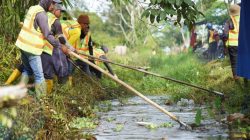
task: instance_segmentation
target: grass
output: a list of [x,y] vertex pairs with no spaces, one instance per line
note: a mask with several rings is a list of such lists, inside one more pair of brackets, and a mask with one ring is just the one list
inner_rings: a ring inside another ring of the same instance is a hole
[[[116,98],[120,99],[123,103],[129,97],[134,96],[129,91],[107,78],[103,78],[97,82],[91,82],[78,71],[74,77],[74,84],[73,88],[66,86],[56,85],[53,93],[45,98],[46,104],[42,106],[32,98],[28,98],[29,102],[16,107],[18,116],[12,129],[11,133],[13,137],[19,137],[32,138],[36,137],[58,138],[73,138],[74,135],[76,139],[84,137],[79,135],[82,130],[69,128],[69,123],[76,128],[94,127],[97,118],[95,111],[98,110],[95,106],[99,101]],[[153,55],[150,48],[139,48],[129,49],[127,56],[119,56],[111,52],[108,56],[113,61],[127,65],[140,66],[150,66],[149,71],[179,80],[198,85],[209,89],[213,89],[225,93],[226,99],[223,103],[229,113],[239,111],[244,93],[240,84],[236,84],[233,80],[231,74],[231,69],[229,64],[229,60],[221,61],[214,61],[207,63],[201,61],[194,55],[190,53],[183,53],[179,55],[172,55],[168,56],[158,51],[156,55]],[[145,95],[165,95],[170,96],[172,100],[176,102],[182,98],[193,99],[196,103],[209,105],[210,110],[220,109],[220,102],[217,98],[210,94],[187,86],[182,85],[138,72],[114,66],[112,67],[120,79],[123,80]],[[5,42],[0,38],[0,84],[3,84],[4,82],[15,67],[15,64],[19,63],[20,54],[14,45]],[[108,102],[106,108],[100,108],[101,111],[110,110],[111,106]],[[47,114],[41,111],[44,106],[48,106]],[[210,114],[214,114],[212,111]]]
[[[119,56],[115,54],[109,54],[109,58],[119,63],[135,66],[148,66],[150,67],[149,71],[165,76],[203,87],[212,90],[219,91],[225,94],[226,99],[223,103],[225,107],[229,113],[239,111],[243,98],[244,93],[242,89],[243,82],[241,79],[238,84],[233,80],[231,70],[230,64],[228,58],[222,61],[220,60],[216,60],[209,62],[205,62],[200,59],[195,55],[191,53],[184,53],[177,55],[170,55],[168,56],[160,52],[153,56],[150,49],[144,48],[142,52],[138,53],[140,50],[136,49],[130,49],[126,56]],[[213,108],[217,109],[221,108],[220,103],[217,98],[213,94],[190,87],[183,85],[170,81],[165,80],[138,72],[122,68],[115,66],[113,66],[115,70],[114,70],[120,79],[123,80],[145,95],[170,95],[171,99],[176,102],[182,98],[193,99],[197,103],[201,104],[205,104],[209,103]],[[102,85],[107,86],[115,91],[117,91],[122,88],[108,79],[102,80]],[[131,96],[130,92],[126,92],[126,95]]]

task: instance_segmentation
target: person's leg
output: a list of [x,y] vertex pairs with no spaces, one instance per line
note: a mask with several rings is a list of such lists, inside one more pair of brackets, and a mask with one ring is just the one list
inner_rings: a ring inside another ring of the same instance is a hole
[[68,65],[68,69],[69,77],[68,78],[69,86],[72,86],[73,84],[73,77],[74,67],[71,61],[74,61],[69,59],[71,58],[68,58],[67,61]]
[[44,76],[42,65],[41,56],[31,54],[27,53],[26,54],[27,58],[28,56],[29,64],[30,66],[34,75],[35,83],[35,90],[37,95],[36,95],[38,99],[46,94],[46,85],[45,81]]
[[90,71],[90,66],[84,62],[83,62],[80,60],[76,60],[76,64],[89,76],[91,76],[92,75]]
[[28,84],[29,81],[29,77],[33,75],[33,72],[31,67],[29,63],[29,54],[23,51],[21,51],[21,58],[23,66],[23,71],[21,77],[20,83]]
[[228,49],[228,51],[230,59],[231,65],[233,76],[235,80],[238,80],[238,76],[236,74],[236,70],[237,56],[238,50],[237,52],[237,47],[235,46],[229,46]]
[[68,68],[69,68],[66,55],[64,54],[60,48],[54,48],[53,51],[52,59],[53,61],[53,65],[55,72],[58,77],[58,83],[60,84],[64,84],[66,83],[68,78],[69,72]]
[[52,91],[53,87],[53,82],[54,72],[52,59],[51,55],[50,55],[46,53],[42,53],[41,57],[42,61],[42,65],[44,74],[44,76],[47,86],[47,92],[49,95]]

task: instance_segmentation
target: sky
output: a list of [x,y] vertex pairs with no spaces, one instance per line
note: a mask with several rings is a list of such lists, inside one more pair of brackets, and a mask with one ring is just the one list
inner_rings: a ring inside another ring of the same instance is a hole
[[74,5],[79,8],[85,10],[87,10],[82,6],[85,5],[89,11],[90,12],[102,13],[104,11],[108,9],[110,4],[111,4],[110,0],[109,1],[107,0],[75,0],[75,1]]

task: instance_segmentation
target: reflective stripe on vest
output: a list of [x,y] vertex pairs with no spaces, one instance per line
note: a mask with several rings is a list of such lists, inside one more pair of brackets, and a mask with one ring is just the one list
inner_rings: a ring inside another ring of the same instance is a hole
[[[47,12],[48,18],[49,31],[50,29],[51,31],[51,28],[54,23],[57,19],[57,17],[53,14],[49,12]],[[53,47],[46,39],[45,41],[45,45],[43,51],[48,54],[51,55],[53,54]]]
[[37,5],[29,8],[28,13],[26,14],[23,26],[20,32],[16,42],[15,45],[22,50],[26,52],[28,52],[35,55],[39,55],[42,53],[44,45],[44,38],[42,34],[38,31],[39,29],[36,30],[34,27],[34,21],[37,14],[37,13],[42,12],[44,12],[44,10],[41,6]]
[[234,26],[234,29],[233,30],[229,30],[229,34],[227,44],[226,42],[226,46],[238,46],[238,40],[239,30],[239,26],[240,16],[230,16]]
[[61,21],[62,29],[63,33],[68,40],[70,38],[69,31],[71,28],[81,28],[80,24],[76,21],[72,20],[61,20],[60,23]]
[[88,47],[90,36],[91,36],[91,32],[89,31],[85,37],[83,37],[85,38],[81,40],[79,46],[78,44],[76,49],[82,51],[89,51],[89,45]]
[[75,48],[77,48],[77,46],[79,43],[80,42],[81,28],[80,24],[76,21],[72,20],[61,20],[62,30],[64,35],[70,44],[71,45]]
[[209,39],[209,43],[215,42],[214,41],[214,36],[213,38],[214,34],[214,31],[210,30],[209,31],[210,34]]

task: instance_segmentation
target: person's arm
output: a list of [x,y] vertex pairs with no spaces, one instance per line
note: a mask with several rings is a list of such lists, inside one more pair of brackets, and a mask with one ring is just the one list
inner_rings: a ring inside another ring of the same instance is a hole
[[90,36],[88,44],[89,50],[89,54],[92,55],[93,55],[93,42],[91,36]]
[[[109,62],[103,62],[103,63],[108,70],[110,74],[115,75],[112,69],[108,63]],[[104,55],[100,56],[101,59],[108,60],[106,56]]]
[[56,48],[61,47],[61,46],[58,40],[55,39],[55,38],[49,30],[48,22],[48,18],[46,12],[41,12],[37,14],[35,20],[34,27],[37,29],[39,27],[46,40],[54,47]]

